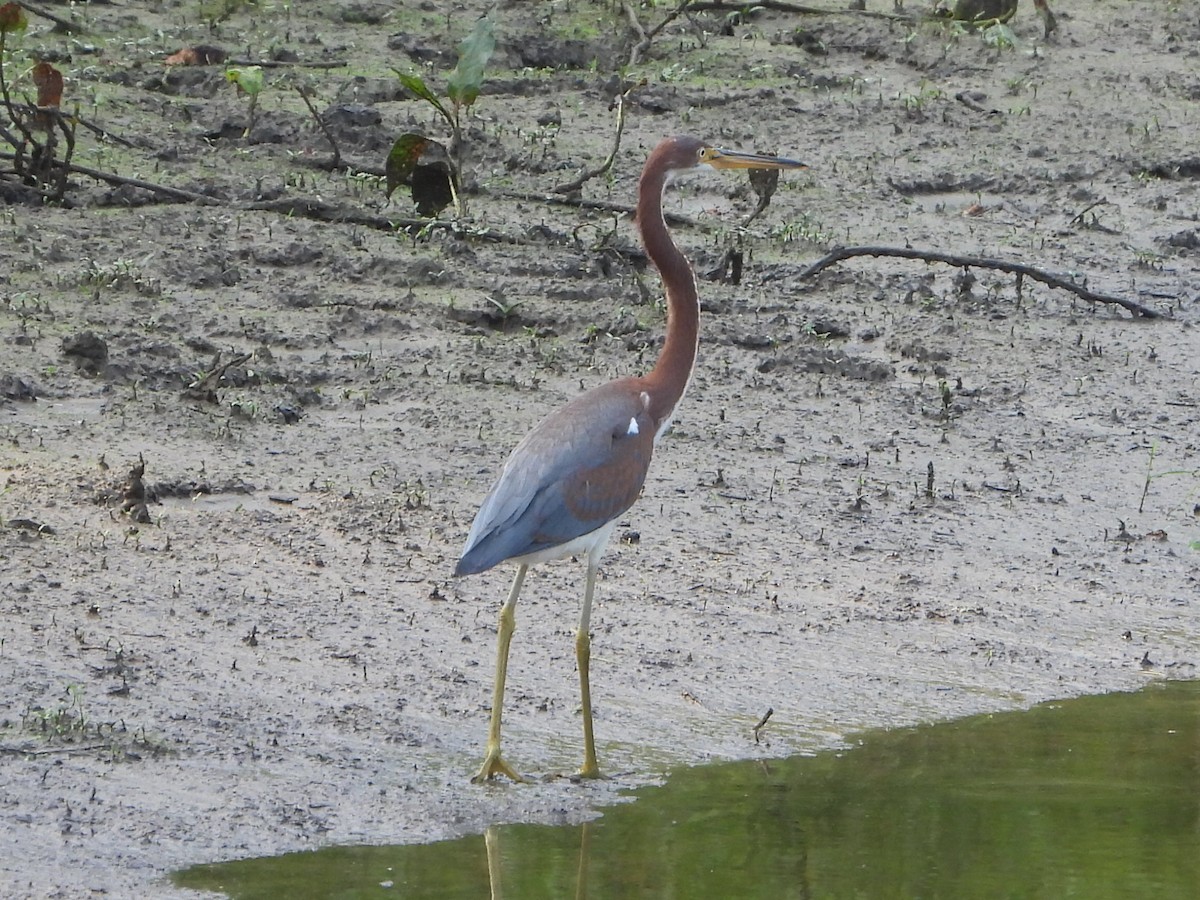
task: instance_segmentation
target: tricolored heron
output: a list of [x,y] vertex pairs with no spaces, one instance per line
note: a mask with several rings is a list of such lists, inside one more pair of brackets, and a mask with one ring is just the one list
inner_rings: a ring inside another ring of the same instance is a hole
[[706,164],[716,168],[803,169],[803,164],[788,159],[716,149],[690,137],[676,136],[661,141],[646,161],[639,184],[636,218],[645,250],[658,269],[668,298],[666,340],[654,368],[645,376],[620,378],[590,390],[543,419],[515,448],[477,514],[454,575],[479,573],[509,559],[519,566],[499,619],[496,670],[486,757],[473,781],[482,782],[500,773],[515,781],[524,780],[501,756],[501,717],[509,649],[515,625],[515,606],[529,566],[578,553],[587,560],[585,589],[576,643],[585,749],[580,777],[600,776],[594,743],[589,678],[590,645],[589,624],[598,564],[619,517],[634,504],[642,489],[655,444],[667,429],[692,374],[698,346],[699,303],[695,277],[687,260],[671,239],[662,211],[662,195],[670,173]]

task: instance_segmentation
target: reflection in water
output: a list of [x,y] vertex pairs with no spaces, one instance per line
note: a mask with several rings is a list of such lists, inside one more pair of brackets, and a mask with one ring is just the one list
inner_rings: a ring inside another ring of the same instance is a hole
[[[500,851],[502,836],[506,828],[499,826],[490,826],[486,829],[484,837],[488,869],[488,875],[491,900],[503,900],[504,894],[503,886],[505,866],[512,863],[505,863]],[[578,832],[579,843],[578,856],[578,867],[576,873],[574,896],[575,900],[587,900],[588,894],[587,872],[590,853],[590,838],[594,823],[589,822],[568,831]]]
[[499,834],[500,828],[496,826],[489,826],[486,830],[484,835],[488,867],[490,895],[491,900],[503,900],[503,867],[500,860],[499,843],[500,839]]
[[677,772],[664,787],[642,791],[637,802],[608,810],[600,821],[579,827],[509,826],[489,828],[486,836],[420,846],[335,848],[317,852],[195,867],[175,876],[179,885],[225,891],[234,898],[480,898],[644,897],[833,898],[1119,898],[1194,899],[1200,882],[1200,682],[1155,685],[1139,693],[1086,698],[935,726],[867,734],[849,751],[786,760],[699,767]]

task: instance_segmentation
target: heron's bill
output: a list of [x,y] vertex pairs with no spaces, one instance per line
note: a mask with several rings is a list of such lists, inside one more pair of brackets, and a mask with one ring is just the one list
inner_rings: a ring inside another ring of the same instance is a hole
[[701,161],[719,169],[801,169],[808,168],[806,164],[791,159],[744,152],[724,150],[710,147],[703,150],[701,154]]

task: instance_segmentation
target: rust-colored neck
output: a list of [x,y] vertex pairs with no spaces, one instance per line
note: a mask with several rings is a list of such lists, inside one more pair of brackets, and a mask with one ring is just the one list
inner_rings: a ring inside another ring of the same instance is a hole
[[695,277],[690,265],[669,234],[663,214],[662,200],[667,172],[662,162],[656,165],[657,151],[648,160],[639,184],[637,219],[645,249],[659,271],[665,289],[667,304],[667,329],[663,349],[654,367],[642,380],[650,397],[650,413],[660,425],[669,419],[687,387],[697,355],[699,330],[699,302]]

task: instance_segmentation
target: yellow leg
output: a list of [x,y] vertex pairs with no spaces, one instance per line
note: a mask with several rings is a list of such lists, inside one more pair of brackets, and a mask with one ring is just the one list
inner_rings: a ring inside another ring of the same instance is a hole
[[600,778],[600,772],[596,755],[594,741],[589,671],[590,665],[590,615],[596,578],[597,566],[589,561],[587,571],[585,593],[580,623],[576,638],[577,667],[579,672],[585,751],[583,764],[578,774],[585,778]]
[[526,780],[504,761],[501,755],[501,717],[510,644],[515,627],[515,607],[528,567],[520,564],[507,601],[502,608],[499,619],[496,668],[492,706],[485,760],[477,773],[472,779],[473,784],[485,782],[497,774],[502,774],[515,782],[522,782]]

